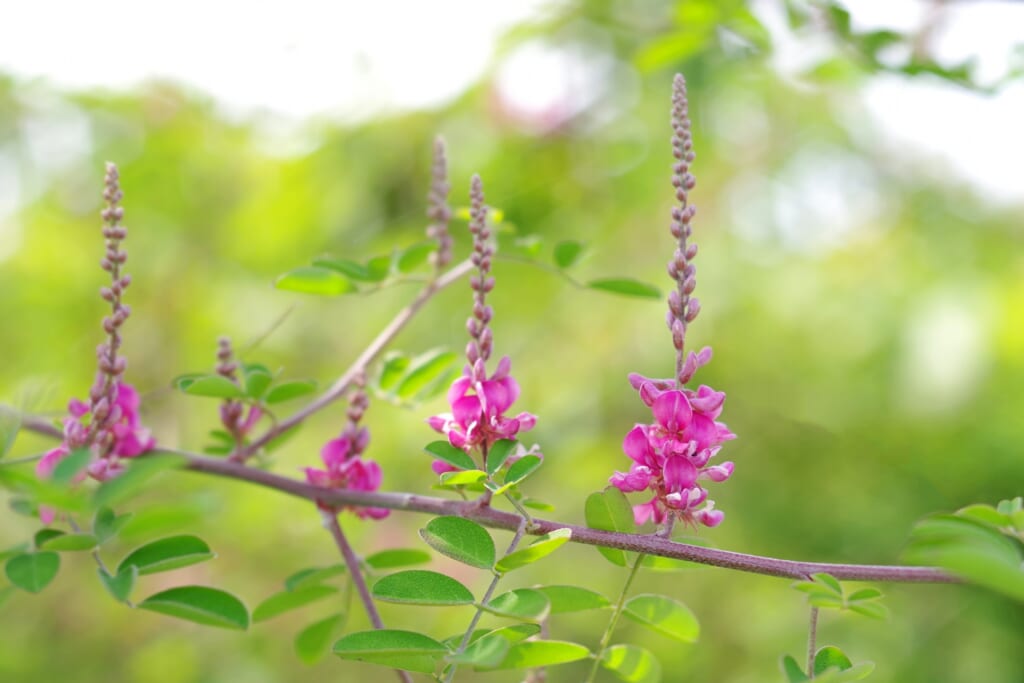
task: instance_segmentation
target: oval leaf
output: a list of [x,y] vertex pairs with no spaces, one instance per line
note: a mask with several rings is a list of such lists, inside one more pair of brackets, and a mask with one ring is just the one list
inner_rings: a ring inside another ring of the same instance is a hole
[[278,277],[275,283],[277,289],[288,291],[329,296],[338,295],[354,291],[355,287],[350,281],[336,270],[318,266],[309,266],[295,269]]
[[137,566],[140,576],[178,568],[198,563],[215,557],[206,542],[196,536],[188,535],[180,535],[157,540],[141,547],[132,552],[122,560],[117,569],[119,574],[129,566]]
[[476,464],[469,455],[460,449],[456,448],[446,441],[436,441],[427,445],[424,449],[427,453],[459,469],[466,470],[476,469]]
[[375,570],[390,569],[427,563],[431,560],[430,553],[417,549],[392,549],[378,552],[365,558],[365,563]]
[[136,606],[140,608],[205,625],[238,630],[247,630],[250,620],[248,611],[243,603],[236,597],[224,591],[204,586],[183,586],[163,591],[147,598]]
[[534,589],[523,588],[510,591],[495,598],[482,608],[499,616],[531,621],[540,621],[548,615],[550,610],[550,602],[544,594]]
[[84,551],[91,550],[98,545],[98,541],[96,537],[91,534],[81,533],[74,533],[70,534],[62,534],[49,539],[43,542],[40,546],[41,549],[56,551]]
[[553,552],[571,539],[572,533],[570,528],[558,529],[540,537],[529,546],[509,554],[502,558],[495,567],[496,571],[503,573],[535,562],[545,557]]
[[[610,487],[601,492],[596,492],[588,496],[585,505],[585,518],[588,526],[594,529],[624,533],[635,533],[636,526],[632,508],[625,496],[620,490]],[[627,566],[627,554],[620,549],[597,547],[603,556],[617,566]]]
[[435,349],[419,356],[411,361],[410,369],[399,384],[395,392],[398,397],[404,400],[410,400],[445,374],[460,356],[453,352],[440,349]]
[[266,395],[265,402],[269,404],[274,404],[286,401],[315,392],[316,386],[316,382],[312,380],[296,380],[282,383],[274,386]]
[[623,614],[661,634],[682,642],[693,643],[699,638],[699,625],[695,616],[685,605],[669,598],[657,595],[640,595],[630,599],[626,604]]
[[512,646],[504,659],[497,669],[519,669],[543,667],[576,661],[587,658],[591,654],[587,648],[579,644],[563,641],[542,640],[538,641],[526,641],[518,643]]
[[60,556],[54,552],[36,552],[16,555],[8,560],[5,565],[5,572],[12,585],[31,593],[39,593],[56,577],[60,566]]
[[553,256],[556,264],[559,268],[565,269],[570,267],[577,262],[584,249],[584,245],[576,241],[564,241],[557,244],[554,248]]
[[626,296],[655,299],[661,299],[661,293],[659,289],[652,285],[628,278],[607,278],[590,281],[586,286],[592,289],[599,290]]
[[494,443],[488,451],[486,458],[486,472],[493,476],[501,467],[505,462],[515,451],[518,444],[517,440],[507,439],[501,439]]
[[621,680],[631,683],[659,683],[661,679],[661,665],[657,658],[650,652],[643,648],[631,645],[615,645],[606,650],[601,661],[602,666],[612,672]]
[[285,586],[287,591],[294,591],[308,586],[317,585],[324,581],[346,572],[346,567],[340,564],[319,568],[316,567],[299,570],[284,580]]
[[522,482],[536,471],[543,464],[543,460],[539,456],[533,455],[526,455],[510,466],[506,474],[503,484],[499,487],[491,487],[495,495],[499,495],[514,486]]
[[463,584],[443,574],[425,570],[408,570],[386,576],[375,583],[372,590],[374,597],[386,602],[421,605],[459,605],[472,604],[474,600],[472,593]]
[[496,551],[491,535],[480,525],[470,520],[452,516],[434,518],[419,533],[425,542],[440,553],[465,564],[484,569],[489,569],[494,566]]
[[183,387],[183,391],[189,395],[219,398],[242,398],[245,394],[242,389],[228,378],[218,375],[208,375],[195,379]]
[[566,585],[541,586],[536,589],[544,594],[549,600],[551,614],[556,614],[582,611],[605,608],[611,605],[610,601],[600,594],[591,590],[575,586]]
[[334,643],[333,653],[342,658],[368,662],[405,670],[430,674],[434,672],[438,660],[449,652],[443,644],[423,634],[400,630],[381,629],[354,633],[345,636]]
[[255,608],[252,614],[253,622],[260,622],[289,611],[337,593],[337,589],[333,586],[319,585],[311,585],[303,588],[281,592],[266,599]]
[[311,665],[317,662],[329,651],[331,642],[340,630],[344,622],[344,614],[336,614],[314,623],[303,629],[296,637],[294,643],[296,654],[303,663]]

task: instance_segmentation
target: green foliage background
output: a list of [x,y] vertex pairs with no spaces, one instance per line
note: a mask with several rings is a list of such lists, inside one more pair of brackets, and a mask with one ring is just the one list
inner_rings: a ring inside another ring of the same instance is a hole
[[[481,173],[489,203],[504,210],[504,227],[540,238],[543,262],[561,239],[587,242],[579,278],[624,274],[665,286],[664,264],[671,253],[668,104],[672,72],[687,74],[696,143],[698,291],[704,310],[691,332],[690,347],[713,344],[716,359],[697,379],[729,393],[724,418],[740,438],[722,454],[738,465],[733,480],[712,490],[727,522],[701,534],[718,547],[812,561],[896,562],[912,523],[927,513],[1020,495],[1024,475],[1024,237],[1021,208],[991,205],[957,180],[880,141],[856,95],[881,69],[962,81],[962,73],[928,64],[886,68],[832,13],[833,56],[797,84],[770,68],[771,40],[742,3],[662,3],[573,3],[543,22],[518,28],[497,48],[497,60],[524,40],[584,49],[616,60],[594,106],[541,134],[496,107],[490,75],[447,106],[348,125],[312,120],[283,139],[259,118],[226,117],[211,95],[153,82],[132,92],[66,92],[9,77],[0,80],[0,158],[13,167],[27,202],[5,228],[0,260],[0,400],[56,416],[71,396],[83,396],[92,380],[94,347],[101,339],[99,200],[103,160],[119,163],[125,194],[132,314],[127,330],[128,377],[144,394],[145,418],[161,443],[199,449],[217,422],[215,403],[172,393],[168,381],[179,373],[212,368],[217,335],[228,334],[240,348],[275,328],[246,358],[328,385],[415,290],[408,284],[369,295],[320,300],[273,290],[273,277],[324,253],[361,260],[422,239],[431,139],[441,133],[448,141],[454,205],[465,205],[470,174]],[[580,523],[584,498],[625,465],[620,438],[648,414],[626,382],[627,372],[664,376],[673,362],[661,304],[577,290],[555,274],[501,258],[494,297],[497,354],[510,354],[523,392],[518,407],[538,413],[539,425],[525,440],[542,444],[547,463],[529,491],[557,505],[556,518]],[[104,595],[88,557],[67,556],[59,579],[39,597],[15,595],[0,609],[0,680],[142,682],[378,680],[385,672],[329,658],[310,670],[293,657],[290,638],[326,605],[259,624],[247,634],[217,631],[123,608]],[[977,589],[944,586],[888,586],[889,622],[824,615],[819,639],[878,664],[875,682],[1024,680],[1022,607]],[[335,563],[336,552],[311,505],[267,491],[183,473],[167,476],[138,509],[155,506],[166,514],[166,528],[200,533],[219,555],[217,561],[143,579],[141,595],[184,582],[226,586],[253,606],[302,566]],[[778,656],[803,651],[807,613],[801,596],[776,579],[705,569],[640,577],[639,591],[667,593],[688,603],[702,621],[702,642],[684,648],[624,623],[616,640],[640,642],[663,658],[667,681],[779,681]],[[422,420],[444,408],[440,398],[412,410],[377,401],[367,416],[387,489],[427,492],[434,478],[420,447],[434,437]],[[396,347],[411,352],[463,344],[469,287],[459,285],[440,296],[401,336]],[[568,546],[518,581],[575,582],[613,596],[625,577],[590,548]],[[343,424],[341,404],[316,417],[275,458],[275,470],[297,476]],[[361,552],[417,543],[416,531],[427,519],[395,514],[383,523],[342,520]],[[382,607],[386,624],[414,624],[440,638],[466,627],[470,611]],[[588,615],[555,621],[554,634],[594,644],[602,628]],[[4,513],[0,548],[25,539],[39,522]],[[487,577],[439,560],[433,564],[482,590]],[[40,452],[48,442],[23,433],[9,458]],[[61,133],[77,129],[89,142],[78,154],[61,145]],[[941,355],[964,335],[975,342],[967,356]],[[552,669],[552,681],[579,680],[581,667]],[[363,628],[366,618],[354,609],[347,630]],[[485,680],[518,680],[515,674],[490,674]],[[744,40],[722,42],[722,28]]]

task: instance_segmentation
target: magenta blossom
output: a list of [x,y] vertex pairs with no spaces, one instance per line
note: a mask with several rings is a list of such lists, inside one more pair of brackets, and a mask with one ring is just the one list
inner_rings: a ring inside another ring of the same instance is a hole
[[[465,374],[454,381],[448,393],[448,400],[452,411],[428,418],[428,424],[437,431],[446,435],[453,446],[469,452],[478,447],[487,449],[497,441],[503,439],[514,439],[519,432],[529,431],[536,425],[536,416],[524,411],[512,418],[505,415],[519,396],[519,385],[510,374],[511,362],[508,356],[502,358],[493,376],[487,377],[481,360],[472,368],[467,367]],[[439,473],[452,470],[446,463],[434,463],[434,471]]]
[[[723,482],[733,473],[733,463],[709,464],[719,451],[723,443],[736,437],[723,423],[715,421],[722,411],[725,395],[703,385],[697,390],[671,388],[675,383],[671,380],[654,380],[631,374],[630,380],[652,412],[655,420],[652,424],[638,424],[625,436],[622,450],[634,461],[627,473],[618,472],[610,478],[610,483],[624,492],[653,491],[655,496],[648,502],[633,507],[637,524],[651,519],[659,525],[671,517],[689,523],[700,523],[710,527],[718,525],[724,517],[707,498],[708,492],[699,482],[704,481]],[[710,358],[710,349],[705,349],[700,355]]]
[[[349,425],[339,437],[327,442],[321,450],[321,458],[327,469],[305,468],[307,482],[315,486],[332,489],[373,492],[380,488],[382,481],[382,472],[378,462],[360,457],[370,442],[368,429]],[[323,510],[336,513],[347,507],[361,518],[381,519],[389,515],[388,509],[348,506],[334,506],[318,501],[318,506]]]

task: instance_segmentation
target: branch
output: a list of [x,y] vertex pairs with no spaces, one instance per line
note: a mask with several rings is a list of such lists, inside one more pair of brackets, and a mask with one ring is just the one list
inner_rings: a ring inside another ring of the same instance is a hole
[[336,400],[347,390],[357,376],[365,372],[370,363],[384,350],[427,302],[437,293],[461,278],[474,267],[470,261],[465,261],[457,265],[435,280],[431,280],[410,304],[401,310],[329,389],[297,412],[277,423],[266,432],[232,457],[242,463],[273,439],[299,424],[307,418]]
[[[630,534],[597,530],[586,527],[535,518],[526,532],[533,535],[542,535],[561,528],[571,529],[573,542],[659,556],[752,573],[802,580],[815,573],[824,572],[842,580],[931,583],[956,583],[957,579],[937,568],[896,565],[839,564],[795,561],[734,552],[679,543],[653,535]],[[158,449],[150,453],[172,453],[186,458],[186,469],[248,482],[310,500],[334,506],[376,507],[438,515],[454,515],[475,521],[487,527],[516,531],[521,523],[520,515],[477,505],[472,501],[453,500],[406,493],[377,493],[319,488],[295,479],[221,459],[176,450]]]

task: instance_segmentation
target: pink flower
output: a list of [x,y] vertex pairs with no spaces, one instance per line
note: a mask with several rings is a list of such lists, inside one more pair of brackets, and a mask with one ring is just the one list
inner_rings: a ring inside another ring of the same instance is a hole
[[[437,431],[446,435],[453,446],[469,452],[478,447],[488,448],[500,439],[514,439],[519,432],[529,431],[536,425],[536,416],[524,411],[512,418],[505,415],[519,396],[519,386],[510,374],[511,360],[506,356],[501,359],[494,374],[488,378],[480,360],[462,376],[455,380],[449,390],[447,398],[452,410],[428,419],[428,424]],[[435,473],[442,466],[435,463]]]
[[[736,437],[723,423],[716,421],[722,410],[726,395],[702,384],[696,391],[675,386],[674,380],[650,379],[633,373],[629,380],[647,406],[651,408],[654,422],[650,424],[637,424],[623,439],[623,452],[634,461],[627,473],[617,472],[608,481],[624,492],[653,491],[655,495],[650,501],[634,506],[634,515],[638,524],[650,520],[662,525],[670,516],[690,524],[699,523],[709,527],[720,524],[725,514],[714,509],[714,502],[708,500],[708,491],[697,482],[704,480],[723,482],[731,476],[734,467],[732,461],[710,466],[709,461],[718,453],[723,443]],[[699,354],[691,353],[686,362],[693,370],[710,360],[711,350],[706,348]]]
[[[369,444],[369,433],[367,429],[350,424],[339,437],[328,442],[321,448],[321,457],[326,469],[304,468],[307,482],[313,485],[331,489],[373,492],[380,488],[382,481],[382,472],[378,462],[360,457]],[[390,511],[382,508],[371,508],[351,506],[334,506],[318,501],[318,505],[321,509],[335,513],[346,507],[362,518],[382,519],[388,515]]]

